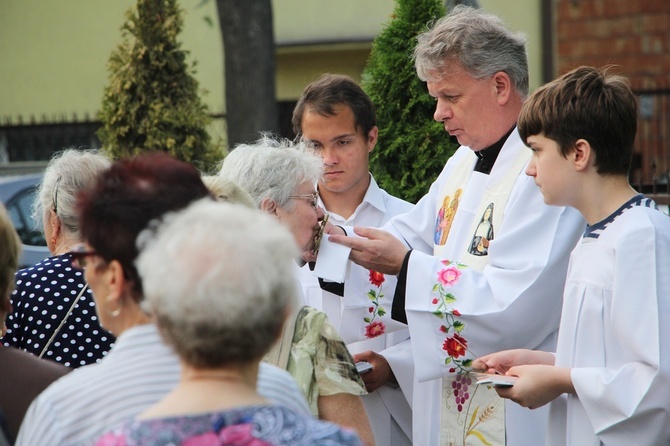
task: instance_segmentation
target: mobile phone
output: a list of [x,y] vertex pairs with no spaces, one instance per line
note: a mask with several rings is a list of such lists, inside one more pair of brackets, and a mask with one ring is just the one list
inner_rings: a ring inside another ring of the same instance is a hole
[[373,368],[372,364],[366,361],[360,361],[355,363],[358,372],[360,373],[358,374],[363,374],[368,372],[372,370]]

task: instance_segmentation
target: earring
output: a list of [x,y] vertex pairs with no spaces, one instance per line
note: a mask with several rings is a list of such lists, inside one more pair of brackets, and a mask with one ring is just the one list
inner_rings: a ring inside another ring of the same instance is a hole
[[109,298],[108,298],[105,304],[105,311],[109,316],[113,317],[117,317],[121,314],[121,310],[122,311],[120,307],[114,310],[110,311],[107,309],[106,305],[109,301]]

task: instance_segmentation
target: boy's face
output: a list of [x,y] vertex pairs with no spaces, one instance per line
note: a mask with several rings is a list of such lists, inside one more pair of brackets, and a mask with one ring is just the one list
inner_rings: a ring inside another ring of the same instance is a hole
[[527,142],[533,153],[525,172],[529,176],[533,177],[536,184],[540,189],[546,204],[563,206],[573,204],[577,182],[575,176],[576,172],[569,158],[562,157],[559,144],[555,141],[540,134],[527,137]]
[[345,105],[334,106],[335,115],[331,116],[323,116],[311,110],[307,109],[304,114],[301,124],[303,137],[311,142],[316,152],[323,159],[324,167],[324,175],[319,183],[320,189],[339,194],[348,193],[359,189],[366,189],[368,184],[369,154],[373,149],[377,140],[377,127],[373,127],[368,135],[364,135],[355,125],[355,119],[352,109]]

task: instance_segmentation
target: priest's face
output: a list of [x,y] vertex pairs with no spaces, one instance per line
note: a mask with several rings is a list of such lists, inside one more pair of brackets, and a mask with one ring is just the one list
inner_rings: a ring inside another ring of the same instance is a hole
[[476,151],[484,149],[498,141],[508,131],[510,126],[501,116],[502,110],[500,77],[502,73],[497,73],[490,78],[476,79],[458,65],[454,64],[446,72],[439,73],[440,81],[428,81],[427,86],[429,94],[436,99],[435,120],[443,123],[446,131],[452,136],[456,137],[459,143]]
[[574,205],[579,182],[569,154],[567,158],[561,154],[559,144],[555,141],[540,134],[527,137],[527,142],[533,152],[525,172],[529,176],[533,177],[542,194],[546,204],[563,206]]

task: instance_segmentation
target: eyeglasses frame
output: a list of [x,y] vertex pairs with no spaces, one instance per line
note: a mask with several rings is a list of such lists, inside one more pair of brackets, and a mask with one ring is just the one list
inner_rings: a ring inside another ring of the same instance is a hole
[[318,209],[318,202],[319,196],[318,192],[313,192],[315,193],[307,194],[303,194],[289,195],[288,198],[291,199],[298,199],[308,201],[310,201],[312,206],[315,210]]

